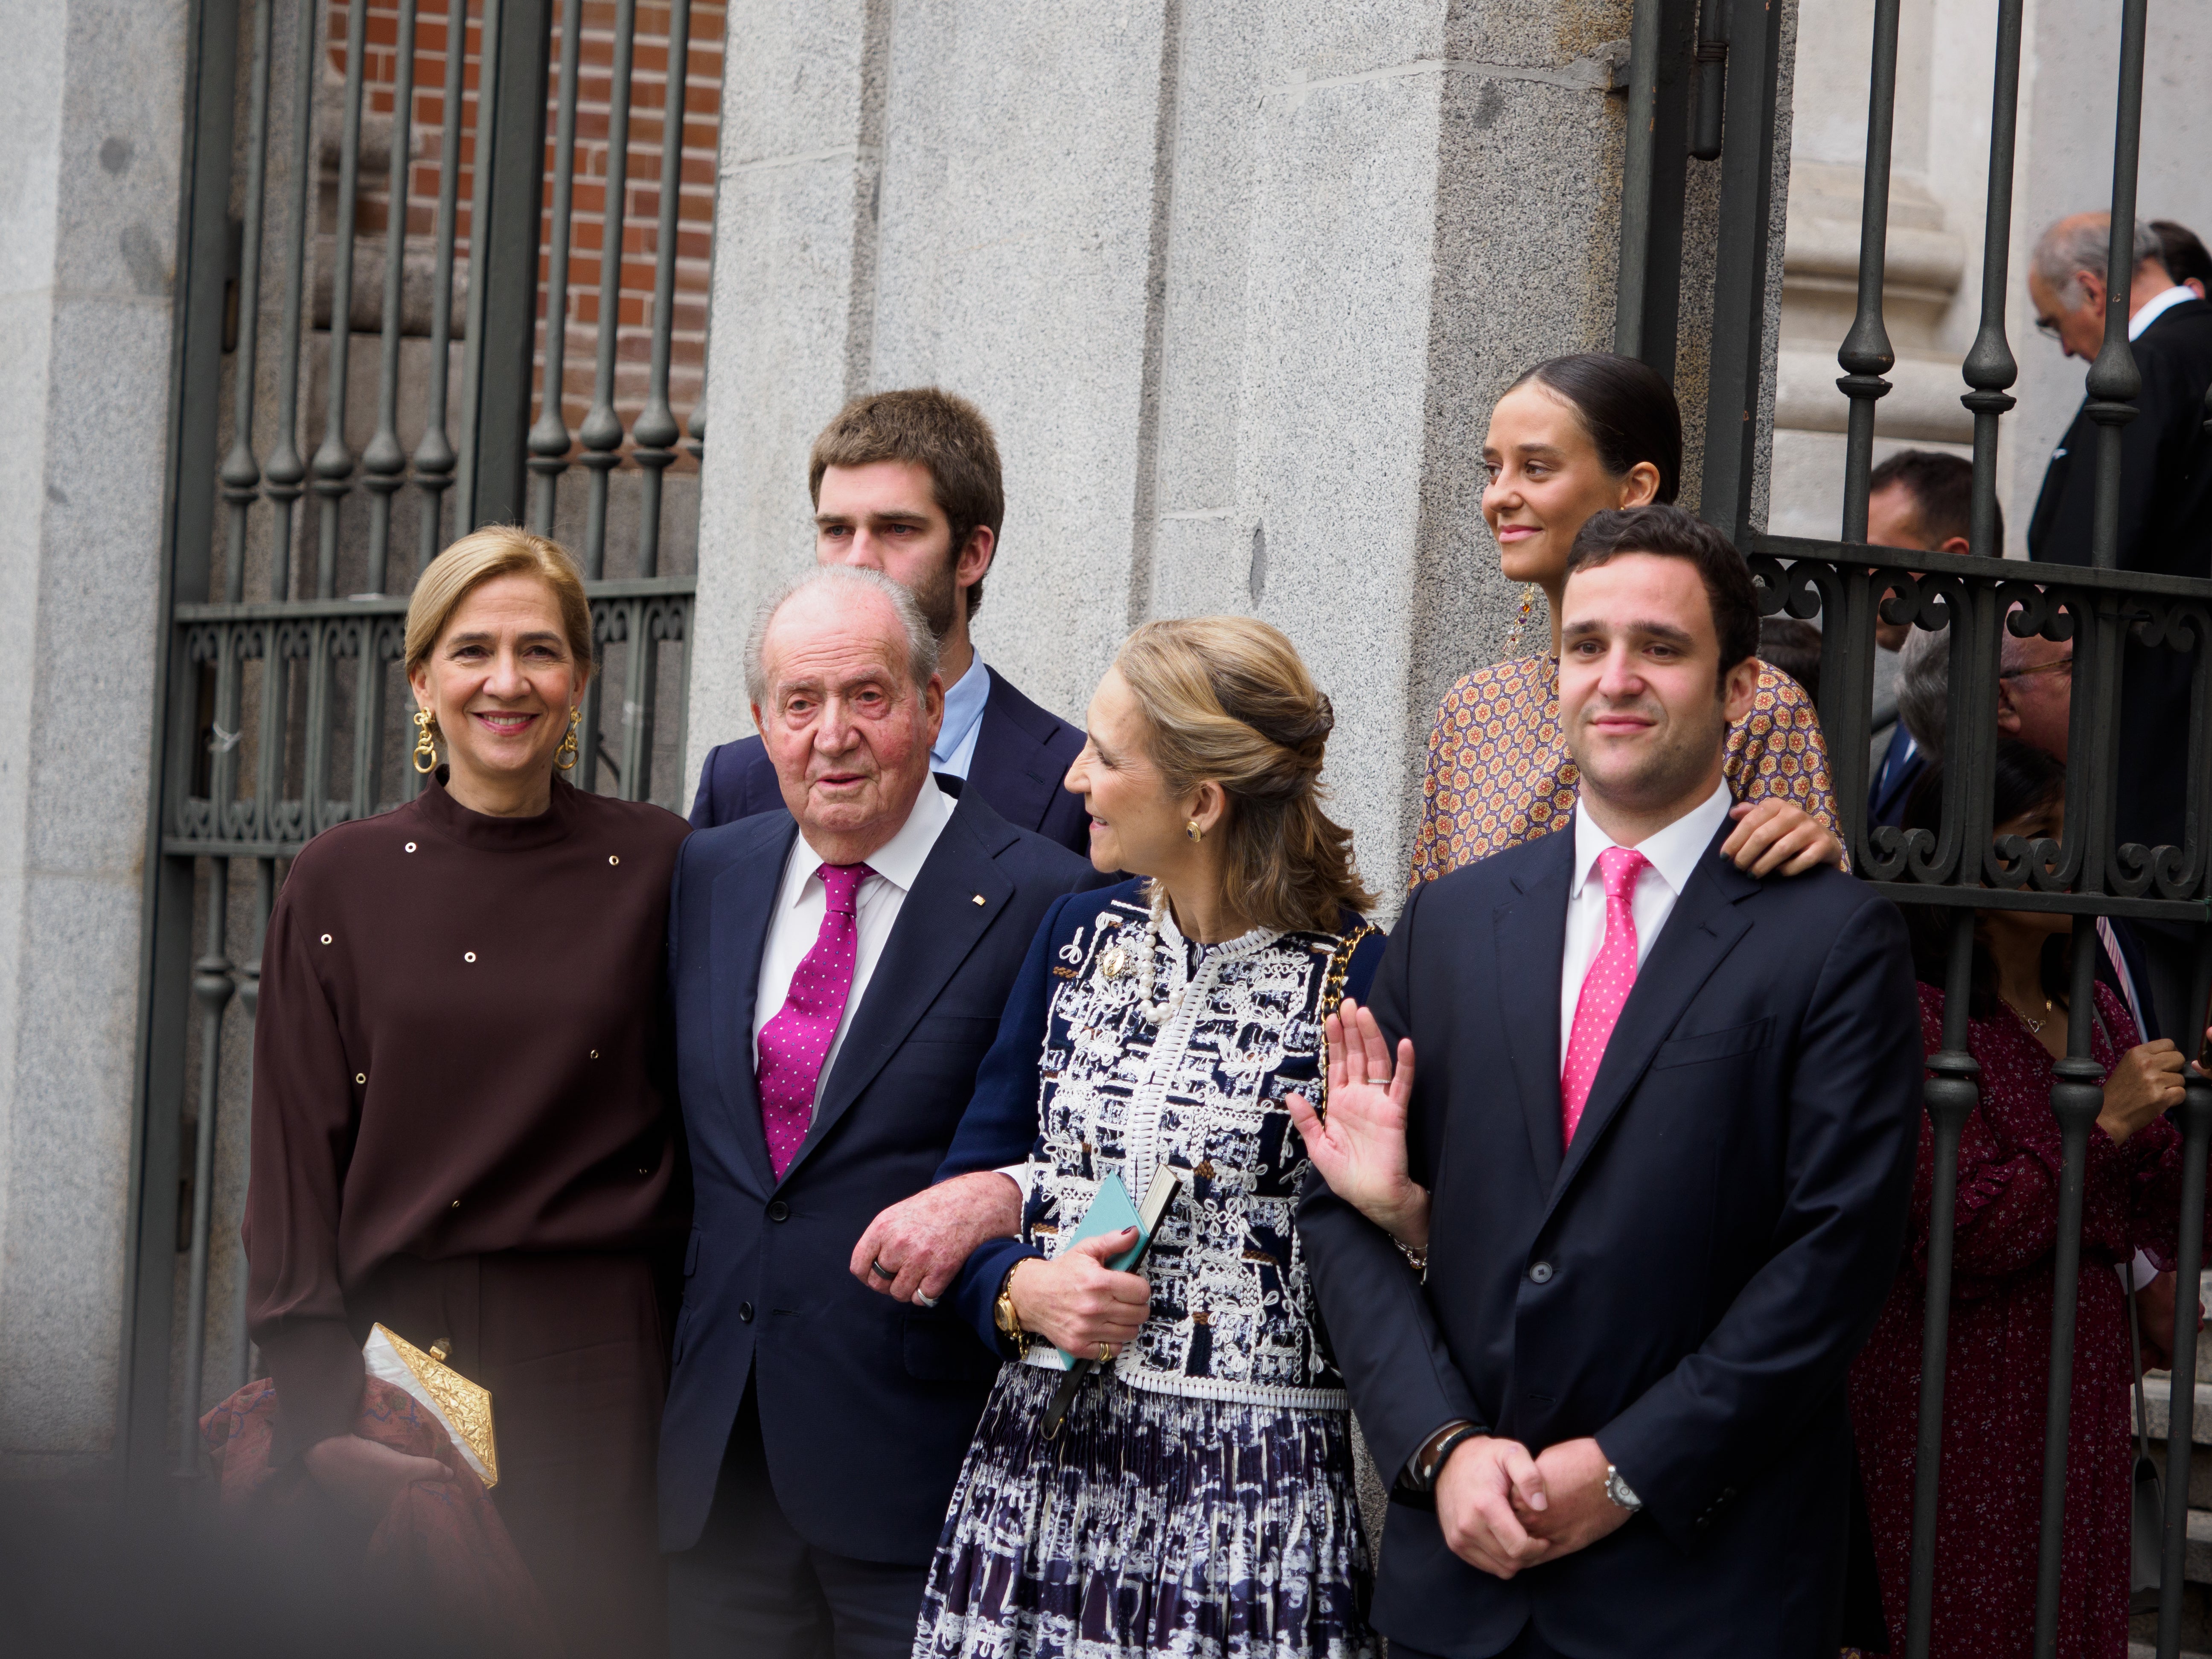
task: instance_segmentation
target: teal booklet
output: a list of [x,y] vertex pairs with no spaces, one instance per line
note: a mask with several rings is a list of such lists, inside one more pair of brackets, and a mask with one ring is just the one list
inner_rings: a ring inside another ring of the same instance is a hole
[[[1128,1249],[1109,1260],[1105,1265],[1115,1271],[1127,1271],[1142,1255],[1150,1236],[1119,1177],[1109,1173],[1101,1182],[1085,1218],[1061,1252],[1091,1237],[1114,1234],[1134,1225],[1139,1228],[1137,1242]],[[1064,1368],[1075,1364],[1075,1357],[1060,1349]]]

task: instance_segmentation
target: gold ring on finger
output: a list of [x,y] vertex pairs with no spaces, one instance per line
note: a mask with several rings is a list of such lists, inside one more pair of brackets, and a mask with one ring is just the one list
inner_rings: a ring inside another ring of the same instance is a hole
[[1110,1345],[1103,1340],[1099,1344],[1099,1358],[1101,1363],[1109,1363],[1112,1357]]

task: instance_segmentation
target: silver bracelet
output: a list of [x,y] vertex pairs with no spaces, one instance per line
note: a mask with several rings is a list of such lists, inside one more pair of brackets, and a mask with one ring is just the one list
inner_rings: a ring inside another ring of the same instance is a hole
[[1425,1285],[1429,1259],[1429,1252],[1425,1246],[1417,1249],[1393,1235],[1391,1240]]

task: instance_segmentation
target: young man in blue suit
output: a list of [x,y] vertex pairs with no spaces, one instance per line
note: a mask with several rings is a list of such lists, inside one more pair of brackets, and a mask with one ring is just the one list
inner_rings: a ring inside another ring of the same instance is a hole
[[[1089,824],[1079,801],[1060,787],[1084,741],[1081,732],[1032,702],[976,655],[969,632],[995,555],[1005,507],[1000,465],[993,430],[973,403],[932,387],[866,394],[852,400],[817,438],[810,458],[809,488],[814,502],[817,561],[878,570],[912,592],[937,637],[945,708],[931,765],[940,776],[961,779],[1008,822],[1087,855]],[[704,829],[783,806],[775,768],[757,736],[717,745],[705,759],[690,818]]]
[[1756,605],[1745,563],[1716,532],[1673,507],[1597,514],[1577,538],[1563,599],[1562,719],[1582,779],[1572,827],[1452,873],[1412,893],[1378,972],[1370,1006],[1331,1021],[1328,1121],[1299,1113],[1316,1170],[1300,1217],[1328,1330],[1371,1449],[1395,1489],[1374,1612],[1395,1656],[1831,1656],[1838,1650],[1851,1464],[1844,1377],[1899,1267],[1923,1073],[1911,963],[1903,923],[1891,905],[1836,870],[1759,880],[1717,854],[1729,825],[1722,744],[1755,690]]
[[906,1659],[927,1569],[956,1476],[1000,1360],[952,1314],[870,1294],[845,1271],[856,1240],[880,1209],[927,1184],[949,1146],[1033,935],[1054,898],[1102,878],[1066,849],[1006,822],[974,791],[954,801],[931,775],[945,702],[932,629],[912,595],[876,572],[838,567],[813,572],[763,614],[748,649],[749,690],[784,805],[692,836],[681,850],[672,895],[669,942],[678,1073],[696,1194],[659,1457],[659,1495],[674,1654],[772,1659]]

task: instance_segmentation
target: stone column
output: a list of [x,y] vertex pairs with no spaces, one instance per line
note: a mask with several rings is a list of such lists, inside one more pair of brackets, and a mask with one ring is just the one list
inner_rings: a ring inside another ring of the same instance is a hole
[[1521,596],[1504,584],[1479,511],[1480,435],[1491,402],[1524,366],[1544,356],[1611,342],[1629,0],[1553,8],[1488,0],[1392,0],[1351,10],[1324,0],[1146,0],[1042,9],[1004,0],[894,8],[885,0],[735,5],[723,143],[689,768],[708,745],[745,731],[741,638],[757,597],[811,556],[804,459],[811,435],[852,392],[931,381],[975,398],[998,426],[1009,509],[976,639],[985,658],[1058,713],[1074,720],[1129,626],[1149,617],[1231,611],[1266,617],[1297,642],[1340,713],[1328,781],[1387,913],[1403,882],[1425,736],[1439,696],[1458,674],[1500,655]]
[[146,841],[170,368],[171,293],[179,215],[188,19],[187,0],[0,0],[0,36],[9,42],[9,95],[0,110],[0,1474],[66,1475],[101,1471],[115,1439],[131,1166],[143,857]]

